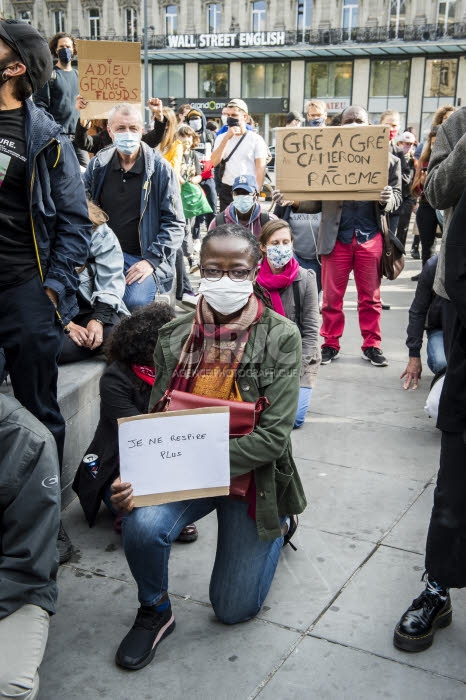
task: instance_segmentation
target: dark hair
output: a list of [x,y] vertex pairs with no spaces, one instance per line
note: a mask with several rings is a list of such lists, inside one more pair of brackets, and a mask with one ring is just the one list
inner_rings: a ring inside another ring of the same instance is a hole
[[[33,87],[26,72],[25,74],[11,78],[12,91],[12,95],[14,99],[20,102],[23,102],[29,98],[33,93]],[[16,62],[25,65],[23,59],[12,49],[8,45],[9,52],[5,58],[6,62]]]
[[212,120],[208,120],[206,123],[206,129],[213,131],[217,131],[218,127],[218,124]]
[[244,243],[247,249],[254,261],[254,265],[257,265],[260,259],[260,251],[257,238],[246,228],[238,224],[225,224],[218,226],[207,232],[201,243],[200,256],[201,262],[204,255],[206,247],[212,239],[219,238],[234,238],[241,239]]
[[332,117],[330,122],[330,126],[339,126],[341,125],[342,113],[341,111],[340,113],[336,114]]
[[52,56],[57,56],[57,47],[59,40],[63,38],[70,38],[73,46],[73,55],[77,55],[77,48],[75,38],[71,34],[64,32],[59,32],[52,37],[49,42],[49,48]]
[[273,234],[282,229],[287,229],[290,236],[291,241],[294,241],[294,236],[290,226],[286,221],[281,219],[275,220],[270,220],[265,223],[261,230],[259,238],[259,244],[265,246],[267,245],[267,242]]
[[105,352],[109,363],[118,361],[126,365],[136,364],[153,366],[153,356],[158,337],[159,329],[175,317],[175,312],[167,303],[155,301],[147,306],[134,312],[131,316],[124,318],[114,330],[105,348]]

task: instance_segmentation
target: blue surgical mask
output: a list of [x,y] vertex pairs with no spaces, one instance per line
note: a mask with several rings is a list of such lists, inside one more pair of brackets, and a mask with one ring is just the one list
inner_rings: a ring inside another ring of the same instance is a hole
[[269,262],[275,269],[279,269],[283,267],[290,261],[293,256],[293,248],[292,244],[287,244],[281,245],[271,245],[267,246],[267,258]]
[[311,127],[317,127],[324,126],[326,121],[324,116],[320,118],[309,120],[308,121],[308,125]]
[[251,210],[255,203],[255,198],[253,194],[248,195],[233,195],[233,202],[235,209],[241,213],[245,214]]
[[57,54],[59,59],[61,63],[66,64],[70,63],[72,59],[73,53],[72,49],[66,48],[67,47],[63,47],[58,50]]
[[194,119],[189,120],[189,126],[196,132],[201,130],[202,128],[202,119],[198,118]]
[[124,133],[114,133],[113,135],[114,137],[113,142],[119,152],[126,155],[132,155],[140,145],[141,139],[141,134],[137,133],[122,132]]

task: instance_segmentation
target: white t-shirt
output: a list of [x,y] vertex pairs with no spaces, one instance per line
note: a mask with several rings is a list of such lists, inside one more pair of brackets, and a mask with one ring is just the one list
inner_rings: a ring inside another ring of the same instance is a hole
[[[245,137],[232,156],[225,165],[225,170],[222,182],[231,186],[236,178],[241,175],[251,175],[256,177],[256,173],[255,160],[259,158],[266,159],[268,152],[267,147],[263,138],[255,132],[247,130]],[[238,143],[242,136],[234,136],[228,142],[221,157],[226,159]],[[226,134],[222,134],[216,137],[214,145],[214,150],[218,148]]]

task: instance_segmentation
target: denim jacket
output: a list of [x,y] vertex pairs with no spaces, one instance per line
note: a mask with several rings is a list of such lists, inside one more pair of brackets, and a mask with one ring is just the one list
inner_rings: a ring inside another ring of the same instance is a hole
[[25,133],[27,153],[26,171],[29,188],[29,206],[32,232],[40,276],[44,285],[55,291],[58,297],[58,314],[62,323],[66,325],[78,312],[76,297],[78,278],[76,271],[87,260],[91,231],[91,223],[88,217],[88,210],[78,162],[72,145],[68,138],[61,133],[61,126],[29,99],[24,102],[25,110]]
[[[171,166],[158,152],[141,142],[145,164],[145,181],[141,192],[140,207],[139,235],[142,257],[150,262],[154,268],[154,276],[159,292],[165,293],[170,291],[173,283],[176,251],[181,245],[185,230],[185,222],[177,178]],[[113,145],[101,150],[90,162],[84,176],[84,184],[87,194],[98,205],[107,168],[117,148]]]
[[[271,404],[262,412],[260,423],[252,433],[229,441],[231,477],[238,476],[253,470],[256,489],[256,522],[259,538],[263,540],[274,539],[281,535],[279,516],[301,513],[307,505],[303,489],[292,455],[290,437],[295,418],[299,391],[301,363],[301,338],[295,323],[265,307],[260,322],[252,327],[237,374],[238,387],[243,401],[254,402],[264,394]],[[168,323],[160,330],[154,357],[157,374],[149,405],[150,409],[163,396],[179,358],[184,343],[191,329],[194,313],[188,313]]]
[[116,313],[130,314],[123,301],[123,296],[125,292],[124,259],[118,239],[107,224],[103,223],[94,229],[92,234],[89,257],[85,268],[79,272],[79,294],[93,307],[98,300],[112,307]]

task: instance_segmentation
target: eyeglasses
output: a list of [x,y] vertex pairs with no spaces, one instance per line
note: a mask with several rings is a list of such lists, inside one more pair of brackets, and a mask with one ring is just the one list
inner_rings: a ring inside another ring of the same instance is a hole
[[247,279],[250,272],[256,268],[245,269],[223,270],[211,268],[205,268],[201,266],[200,269],[202,272],[205,279],[209,281],[217,281],[223,278],[226,273],[230,279],[235,282],[244,281]]

